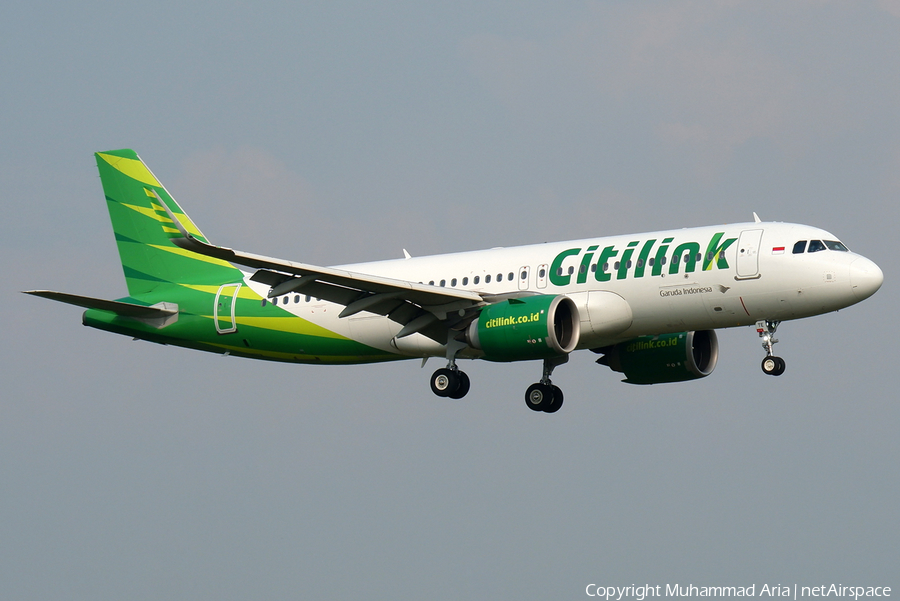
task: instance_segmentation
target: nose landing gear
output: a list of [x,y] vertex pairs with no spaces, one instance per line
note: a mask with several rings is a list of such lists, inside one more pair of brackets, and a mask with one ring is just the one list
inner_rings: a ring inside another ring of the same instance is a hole
[[778,321],[762,320],[757,322],[756,326],[758,334],[762,340],[762,345],[768,355],[762,360],[761,367],[763,372],[768,375],[778,376],[784,373],[786,366],[785,361],[781,358],[774,355],[773,349],[773,345],[779,341],[773,337],[780,322]]

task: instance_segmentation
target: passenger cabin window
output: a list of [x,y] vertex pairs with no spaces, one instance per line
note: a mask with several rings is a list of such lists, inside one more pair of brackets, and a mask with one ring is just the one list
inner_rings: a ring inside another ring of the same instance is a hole
[[807,242],[806,240],[802,240],[795,243],[792,250],[793,254],[801,254],[805,252]]
[[489,274],[485,276],[485,283],[488,284],[492,281],[491,280],[492,276]]
[[806,252],[810,253],[822,251],[826,250],[825,245],[819,240],[812,240],[809,242],[808,251]]
[[474,276],[473,283],[474,285],[478,285],[480,280],[480,276]]

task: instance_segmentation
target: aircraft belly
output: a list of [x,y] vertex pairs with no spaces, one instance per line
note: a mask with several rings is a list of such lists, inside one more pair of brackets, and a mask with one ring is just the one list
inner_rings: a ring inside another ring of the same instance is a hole
[[351,338],[366,345],[389,352],[419,357],[426,356],[441,356],[445,354],[444,346],[427,337],[417,333],[399,339],[395,338],[402,328],[401,325],[382,316],[372,314],[346,318],[349,328],[349,334]]
[[710,295],[704,299],[708,315],[715,327],[731,327],[750,324],[756,322],[745,309],[739,296],[735,294],[728,295]]

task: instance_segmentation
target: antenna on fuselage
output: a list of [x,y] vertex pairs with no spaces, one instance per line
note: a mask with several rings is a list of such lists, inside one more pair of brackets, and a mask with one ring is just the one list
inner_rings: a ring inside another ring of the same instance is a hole
[[753,212],[754,221],[757,223],[760,223],[761,221],[756,212]]

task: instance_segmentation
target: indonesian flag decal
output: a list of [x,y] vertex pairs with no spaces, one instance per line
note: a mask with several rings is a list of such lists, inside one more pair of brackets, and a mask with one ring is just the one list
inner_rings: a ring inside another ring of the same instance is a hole
[[785,246],[781,246],[777,247],[773,247],[772,252],[773,255],[777,255],[784,254],[785,250]]

